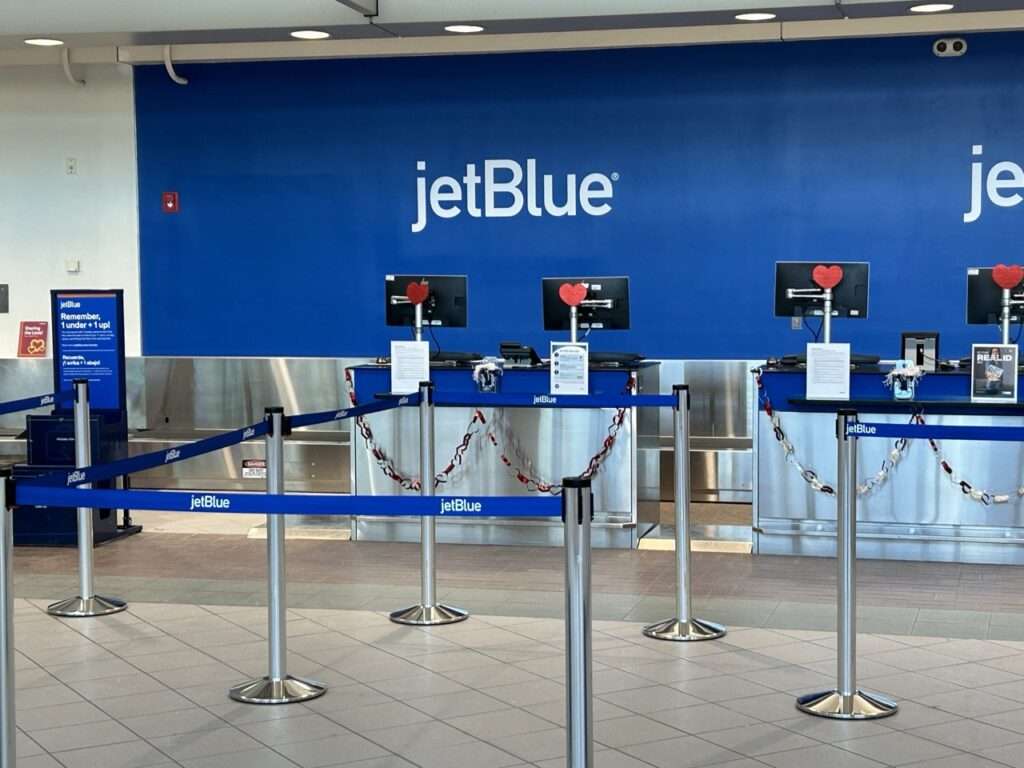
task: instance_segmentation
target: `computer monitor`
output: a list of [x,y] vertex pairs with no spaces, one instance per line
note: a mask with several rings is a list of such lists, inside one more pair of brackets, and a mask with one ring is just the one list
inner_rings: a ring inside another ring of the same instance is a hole
[[578,328],[586,330],[628,330],[630,326],[629,303],[629,277],[564,277],[542,278],[542,294],[545,331],[561,331],[570,329],[570,308],[558,294],[563,284],[584,284],[587,289],[586,297],[578,308]]
[[811,275],[815,267],[823,264],[828,266],[839,265],[843,271],[842,281],[833,288],[832,316],[855,319],[867,319],[868,313],[869,266],[867,262],[817,262],[776,262],[774,294],[775,298],[774,313],[776,317],[792,317],[823,316],[823,299],[819,296],[790,296],[786,293],[791,289],[805,290],[818,288]]
[[459,276],[421,275],[398,275],[390,274],[385,276],[386,323],[390,326],[415,326],[415,307],[406,295],[409,283],[427,283],[428,297],[423,303],[423,325],[433,327],[454,327],[463,328],[467,326],[467,278],[464,274]]
[[[967,324],[976,325],[1000,325],[1002,312],[1002,289],[992,279],[992,268],[981,268],[973,267],[967,269],[967,297],[966,310]],[[1010,304],[1010,324],[1020,324],[1024,318],[1024,306]],[[1017,299],[1024,295],[1024,288],[1019,287],[1012,292],[1012,298]]]

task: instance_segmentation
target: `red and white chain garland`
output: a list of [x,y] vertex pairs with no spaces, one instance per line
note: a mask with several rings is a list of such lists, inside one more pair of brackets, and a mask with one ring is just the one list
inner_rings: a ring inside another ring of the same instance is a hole
[[[828,495],[835,495],[834,485],[822,481],[813,469],[804,465],[797,459],[795,449],[783,430],[780,416],[773,408],[762,381],[762,369],[758,368],[753,371],[758,391],[758,399],[770,421],[776,439],[782,447],[786,461],[795,467],[803,479],[816,491]],[[999,493],[976,488],[969,482],[961,478],[946,458],[938,441],[930,438],[928,442],[942,472],[963,494],[975,501],[985,505],[1008,503],[1012,497],[1024,498],[1024,486],[1018,487],[1015,492]],[[878,472],[864,482],[857,485],[858,496],[868,496],[886,483],[894,470],[906,454],[912,441],[906,438],[899,438],[894,443]],[[922,425],[926,424],[923,414],[919,411],[912,416],[912,422]]]
[[[562,489],[561,485],[546,481],[539,476],[506,422],[497,417],[489,424],[481,409],[475,409],[462,439],[445,468],[434,476],[434,488],[458,480],[465,468],[465,456],[475,437],[481,433],[498,452],[500,460],[529,491],[558,495]],[[384,475],[406,490],[420,490],[420,479],[403,474],[383,449],[377,444],[370,426],[364,417],[358,417],[356,426],[370,454]],[[597,474],[614,447],[616,440],[625,420],[628,409],[619,407],[613,417],[599,451],[591,457],[582,476],[589,478]],[[353,377],[349,368],[344,373],[351,405],[357,405]],[[625,393],[631,393],[635,385],[634,377],[630,377]],[[502,449],[499,431],[512,450]]]

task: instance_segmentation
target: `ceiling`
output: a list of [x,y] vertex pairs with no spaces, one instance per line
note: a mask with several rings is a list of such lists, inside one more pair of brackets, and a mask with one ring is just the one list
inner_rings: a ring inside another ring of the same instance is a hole
[[[925,17],[907,13],[914,0],[74,0],[0,0],[0,63],[41,63],[53,60],[58,53],[27,48],[23,39],[30,37],[56,37],[73,49],[114,50],[113,60],[136,62],[152,60],[147,48],[175,45],[175,60],[187,60],[193,47],[199,59],[213,58],[209,46],[274,45],[287,57],[351,55],[351,51],[367,51],[366,55],[390,55],[417,49],[407,41],[432,38],[450,42],[419,43],[425,52],[509,49],[496,43],[496,38],[540,41],[545,35],[553,47],[573,47],[566,34],[584,41],[600,32],[635,40],[644,30],[664,35],[670,29],[685,41],[768,39],[793,39],[782,31],[784,25],[807,29],[809,24],[846,25],[846,21],[888,20],[896,35],[947,29],[995,29],[1024,28],[1024,0],[957,0],[954,12]],[[288,36],[295,29],[319,29],[330,33],[332,39],[324,42],[299,42]],[[735,14],[746,11],[769,11],[777,15],[776,22],[753,24],[736,21]],[[480,23],[486,30],[478,35],[453,35],[443,30],[447,24]],[[847,25],[836,32],[863,34],[856,25]],[[700,27],[709,29],[697,36],[681,31]],[[91,61],[79,55],[75,61]]]

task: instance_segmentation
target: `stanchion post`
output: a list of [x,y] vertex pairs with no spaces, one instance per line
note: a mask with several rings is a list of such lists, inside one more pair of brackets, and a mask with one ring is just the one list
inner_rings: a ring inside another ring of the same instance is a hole
[[689,389],[687,385],[674,385],[673,390],[674,474],[675,547],[677,575],[676,594],[676,612],[673,618],[649,625],[642,630],[644,635],[655,639],[681,642],[711,640],[723,637],[727,631],[722,625],[692,617],[691,576],[691,546],[689,521],[690,499],[689,415],[690,407]]
[[0,768],[15,768],[16,752],[15,682],[14,651],[13,565],[13,512],[8,503],[8,484],[11,473],[8,468],[0,471],[0,610],[2,614],[0,618]]
[[[230,688],[229,696],[236,701],[252,704],[287,704],[310,700],[323,695],[327,689],[322,683],[293,677],[287,674],[287,625],[285,519],[282,514],[267,513],[268,590],[268,675]],[[269,426],[265,441],[266,449],[267,495],[285,495],[284,448],[284,437],[289,430],[282,407],[266,408],[265,417]]]
[[[436,520],[434,516],[425,515],[421,519],[421,599],[419,604],[391,613],[389,618],[395,623],[419,626],[448,624],[462,621],[468,618],[468,613],[464,610],[439,603],[436,596],[436,565],[435,561],[436,537]],[[432,497],[434,493],[435,461],[433,383],[421,382],[419,387],[420,467],[420,494],[424,497]]]
[[591,525],[593,510],[591,483],[589,478],[573,477],[563,479],[562,508],[564,525],[565,573],[566,688],[566,702],[567,768],[593,768],[593,699],[591,589]]
[[[77,512],[79,595],[50,605],[47,610],[49,614],[60,617],[81,618],[101,616],[121,612],[127,608],[126,603],[118,598],[98,596],[94,590],[94,508],[78,507]],[[87,380],[75,380],[73,384],[74,390],[74,429],[76,468],[85,468],[92,464],[91,416],[89,397],[89,388]],[[79,487],[86,489],[91,488],[92,484],[85,484]]]
[[856,413],[852,411],[840,411],[837,415],[836,427],[837,449],[837,485],[836,489],[837,511],[837,669],[838,685],[836,689],[805,695],[797,699],[797,708],[805,713],[833,719],[856,720],[877,719],[895,714],[898,707],[894,701],[883,695],[858,689],[856,683],[856,530],[857,498],[857,437],[849,433],[848,426],[856,422]]

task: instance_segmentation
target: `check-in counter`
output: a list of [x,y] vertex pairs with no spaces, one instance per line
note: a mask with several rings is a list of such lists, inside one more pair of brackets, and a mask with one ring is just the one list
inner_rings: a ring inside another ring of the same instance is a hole
[[[480,408],[483,421],[474,422],[475,408],[437,407],[435,413],[435,447],[437,471],[443,471],[467,435],[471,435],[465,453],[437,492],[441,495],[529,495],[539,492],[517,476],[521,473],[549,483],[560,483],[563,477],[581,474],[607,438],[617,409],[574,410],[551,408]],[[634,547],[645,530],[658,523],[659,481],[657,444],[649,447],[650,457],[640,448],[639,433],[656,434],[658,414],[630,407],[594,482],[595,512],[593,539],[595,546]],[[561,523],[546,519],[438,519],[438,541],[530,545],[561,543]],[[376,446],[383,450],[400,476],[419,478],[418,415],[415,409],[399,409],[366,417]],[[591,395],[658,392],[658,364],[644,362],[633,368],[591,366],[589,384]],[[411,493],[383,471],[364,435],[352,429],[352,490],[357,494],[392,495]],[[419,540],[419,519],[360,518],[353,527],[356,538],[371,540]],[[548,395],[551,380],[547,365],[528,367],[506,367],[500,378],[500,392]],[[363,403],[378,393],[390,392],[390,371],[388,366],[367,365],[354,368],[355,390]],[[430,376],[438,392],[477,392],[471,366],[433,367]],[[640,421],[649,419],[652,424],[644,431]],[[510,460],[510,467],[502,461],[502,454]]]
[[[1024,405],[970,403],[970,374],[963,370],[929,373],[918,381],[914,401],[895,401],[884,383],[886,370],[878,367],[858,368],[851,375],[851,399],[847,402],[808,401],[805,396],[805,370],[794,368],[765,368],[760,375],[760,406],[755,424],[754,549],[756,553],[833,556],[835,549],[836,498],[814,488],[813,477],[833,486],[836,476],[835,413],[841,408],[854,410],[863,421],[905,423],[919,413],[929,425],[1024,426]],[[912,441],[900,450],[894,440],[858,440],[858,485],[875,477],[874,488],[858,497],[858,554],[865,558],[1024,564],[1024,498],[1018,490],[1024,483],[1024,446],[1015,443],[941,441],[941,458],[926,440]],[[972,489],[1010,495],[1006,503],[975,500],[939,463],[943,460]],[[769,402],[780,428],[776,430],[765,408]],[[786,444],[793,446],[787,457]]]

